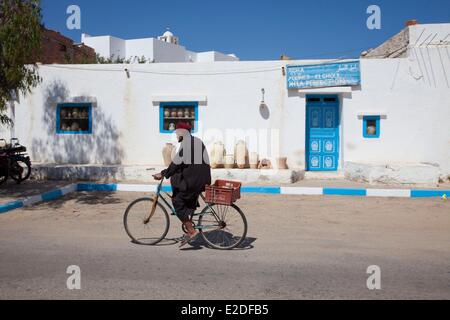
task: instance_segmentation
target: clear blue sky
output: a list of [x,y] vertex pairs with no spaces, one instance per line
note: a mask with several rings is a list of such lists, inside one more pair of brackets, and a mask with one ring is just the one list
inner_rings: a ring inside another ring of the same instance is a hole
[[[82,32],[94,35],[112,35],[126,39],[145,37],[154,37],[160,35],[169,27],[174,34],[180,37],[181,44],[194,51],[204,51],[215,50],[227,53],[234,53],[243,60],[265,60],[278,59],[282,53],[295,58],[326,58],[357,57],[363,48],[374,47],[401,30],[406,20],[415,18],[421,23],[435,23],[450,22],[450,0],[317,0],[313,1],[299,0],[179,0],[129,0],[125,1],[107,0],[42,0],[44,24],[47,28],[54,29],[78,42]],[[367,17],[366,10],[370,4],[380,5],[382,15],[382,30],[369,30],[366,26]],[[81,30],[70,31],[66,27],[66,8],[72,4],[80,5],[81,11]]]

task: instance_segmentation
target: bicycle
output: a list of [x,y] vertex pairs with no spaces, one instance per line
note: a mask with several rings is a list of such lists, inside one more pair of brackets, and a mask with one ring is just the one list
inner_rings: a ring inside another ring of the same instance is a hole
[[[210,248],[222,250],[230,250],[236,248],[246,239],[247,229],[247,220],[241,209],[233,203],[227,205],[215,203],[208,203],[204,195],[200,193],[200,196],[206,205],[201,211],[195,213],[191,216],[191,220],[195,229],[199,231],[199,234]],[[172,216],[176,216],[176,211],[164,196],[172,197],[167,192],[163,191],[163,184],[164,178],[158,185],[154,198],[141,198],[134,201],[128,206],[125,212],[123,220],[126,232],[134,243],[148,245],[156,245],[165,239],[169,230],[170,224],[170,219],[166,207],[170,210]],[[183,232],[187,233],[183,226]]]

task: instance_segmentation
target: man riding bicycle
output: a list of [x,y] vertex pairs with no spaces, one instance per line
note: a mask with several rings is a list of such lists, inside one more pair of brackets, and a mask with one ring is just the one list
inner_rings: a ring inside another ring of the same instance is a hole
[[180,147],[178,153],[173,157],[172,162],[168,168],[157,174],[153,175],[156,180],[160,180],[164,178],[171,178],[172,193],[172,202],[176,212],[177,216],[181,221],[187,231],[182,240],[180,247],[184,246],[198,235],[198,231],[194,229],[191,220],[193,214],[199,206],[198,199],[200,194],[205,191],[205,186],[211,184],[211,171],[208,154],[206,148],[200,139],[191,135],[192,127],[187,123],[179,123],[176,127],[176,134]]

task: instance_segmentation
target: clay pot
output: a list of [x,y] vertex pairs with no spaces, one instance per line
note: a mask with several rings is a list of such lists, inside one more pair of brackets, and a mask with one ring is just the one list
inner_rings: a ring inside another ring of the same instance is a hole
[[287,162],[287,157],[279,157],[281,158],[277,158],[277,168],[283,170],[288,169]]
[[177,115],[180,119],[181,118],[184,116],[184,113],[182,109],[179,109],[177,113]]
[[251,152],[249,155],[249,160],[250,168],[253,169],[257,169],[258,167],[258,160],[259,158],[258,153],[254,152]]
[[234,155],[230,154],[232,155],[226,155],[225,158],[225,163],[224,165],[226,169],[233,169],[235,164],[235,163]]
[[215,142],[210,150],[211,150],[210,155],[211,167],[215,169],[215,168],[219,168],[223,167],[224,163],[224,157],[226,153],[224,146],[222,142]]
[[170,113],[169,109],[165,109],[164,113],[164,117],[166,117],[166,118],[170,117]]
[[190,118],[190,112],[187,108],[184,112],[184,117],[186,118]]
[[235,150],[235,159],[237,164],[240,169],[244,169],[245,168],[248,156],[248,153],[245,141],[240,140],[236,145]]
[[173,144],[169,143],[167,143],[164,147],[162,151],[163,158],[164,162],[164,165],[167,167],[171,164],[172,160],[172,154],[175,149],[175,147]]
[[173,117],[177,117],[177,110],[175,109],[171,109],[170,116]]
[[272,165],[270,160],[268,159],[265,159],[261,160],[259,164],[258,169],[272,169]]

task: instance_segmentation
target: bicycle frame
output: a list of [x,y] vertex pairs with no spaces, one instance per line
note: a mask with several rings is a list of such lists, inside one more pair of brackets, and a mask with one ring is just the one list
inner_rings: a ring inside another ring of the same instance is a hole
[[[163,178],[159,184],[158,184],[155,196],[155,203],[159,201],[160,198],[164,204],[171,210],[171,215],[173,216],[177,216],[176,211],[175,209],[163,195],[164,194],[169,197],[171,198],[171,196],[166,192],[162,190],[164,178]],[[197,216],[209,214],[213,215],[217,221],[221,221],[219,217],[212,206],[209,203],[205,202],[205,198],[203,194],[200,194],[200,196],[205,203],[207,205],[204,207],[209,209],[205,212],[204,213],[205,209],[202,210],[202,212],[196,212],[192,215],[191,220],[195,217]],[[195,226],[196,229],[205,229],[205,226]],[[149,218],[150,219],[151,218],[151,214]]]

